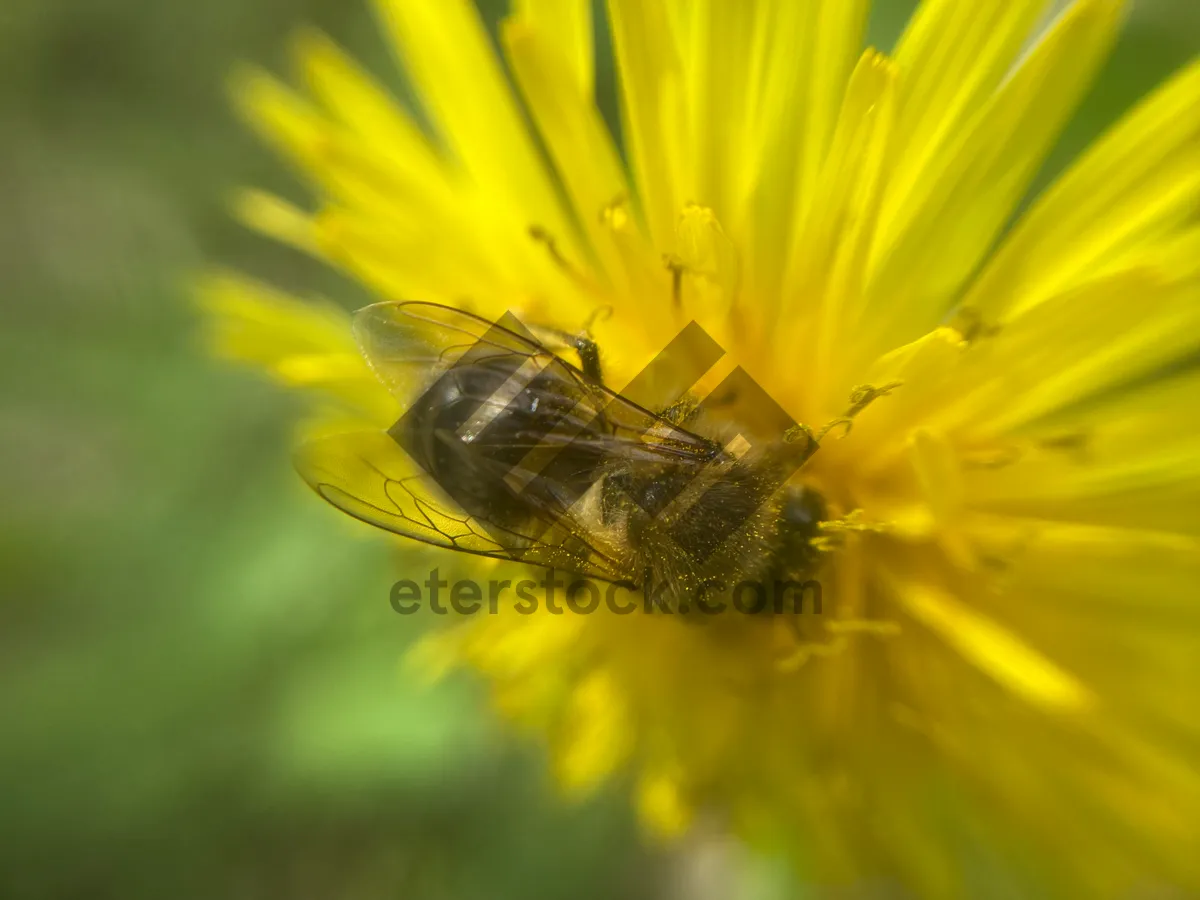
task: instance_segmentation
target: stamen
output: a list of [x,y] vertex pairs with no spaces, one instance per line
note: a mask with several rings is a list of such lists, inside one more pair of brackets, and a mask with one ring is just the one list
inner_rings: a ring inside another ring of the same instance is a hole
[[852,428],[852,420],[848,417],[838,417],[825,424],[821,429],[813,438],[818,444],[835,428],[841,427],[843,429],[841,437],[844,438],[849,434]]
[[546,229],[538,225],[531,225],[528,229],[529,236],[539,243],[543,244],[554,261],[558,266],[570,274],[575,275],[571,266],[558,248],[556,240]]
[[672,303],[675,309],[682,309],[682,279],[685,269],[684,263],[677,257],[671,254],[664,254],[663,261],[666,268],[672,273]]
[[848,643],[846,638],[840,636],[827,643],[805,642],[798,644],[792,653],[775,661],[775,669],[782,674],[789,674],[798,670],[812,658],[829,658],[843,651]]
[[877,399],[889,395],[904,383],[900,381],[892,381],[879,388],[869,385],[858,385],[851,391],[851,405],[844,415],[845,419],[852,419],[869,405]]
[[881,637],[894,637],[900,635],[902,631],[900,624],[894,620],[880,619],[848,619],[827,623],[826,628],[830,633],[838,635],[863,634]]
[[851,431],[854,418],[878,398],[887,396],[904,383],[900,381],[892,381],[878,388],[871,385],[858,385],[851,391],[850,405],[843,415],[825,424],[820,430],[813,434],[807,426],[797,426],[785,432],[784,441],[793,442],[802,433],[809,437],[815,446],[810,450],[809,455],[813,454],[823,439],[835,428],[843,428],[841,437],[845,438]]
[[571,263],[563,254],[559,248],[556,238],[544,227],[535,224],[529,226],[527,230],[528,235],[536,242],[542,244],[553,262],[576,286],[593,298],[599,297],[599,291],[591,275],[585,269],[581,270]]
[[993,470],[1003,468],[1016,463],[1025,455],[1021,447],[1014,445],[1008,445],[988,450],[983,449],[965,452],[961,457],[964,468],[973,469]]
[[736,247],[724,231],[712,209],[690,202],[681,210],[676,231],[676,252],[664,254],[664,264],[672,273],[672,298],[677,305],[682,304],[682,277],[684,273],[712,284],[719,290],[722,301],[727,308],[736,301],[740,286],[740,261]]
[[1047,450],[1061,452],[1073,458],[1075,462],[1086,463],[1090,458],[1090,445],[1092,436],[1088,431],[1078,430],[1055,435],[1041,439],[1037,443],[1040,448]]
[[630,215],[627,196],[623,193],[618,195],[603,208],[600,213],[600,223],[614,232],[624,232],[630,223]]
[[990,324],[985,322],[980,311],[976,308],[971,306],[961,306],[951,318],[950,326],[960,334],[964,342],[971,345],[981,339],[988,338],[996,335],[1001,329],[1000,324]]
[[966,451],[960,456],[964,468],[990,470],[1003,468],[1016,463],[1035,449],[1062,453],[1072,458],[1076,463],[1085,463],[1089,461],[1092,435],[1085,431],[1071,431],[1043,438],[1022,446],[1014,444],[1003,445],[992,448],[980,448]]
[[825,626],[825,630],[832,636],[832,640],[822,642],[803,639],[799,639],[795,648],[789,655],[776,660],[775,665],[777,671],[783,674],[794,672],[813,658],[829,658],[847,649],[850,637],[861,634],[882,638],[895,637],[901,633],[900,625],[892,620],[847,619],[829,623]]
[[986,548],[976,545],[975,556],[987,575],[989,587],[996,592],[1002,592],[1006,590],[1015,576],[1016,569],[1038,539],[1038,529],[1030,525],[1022,527],[998,544],[994,543]]
[[611,303],[597,307],[585,321],[582,328],[582,333],[590,337],[594,326],[599,323],[605,322],[612,318],[615,310]]
[[809,540],[809,544],[814,550],[824,553],[838,550],[845,546],[847,536],[854,534],[888,534],[894,530],[894,524],[886,522],[875,522],[866,520],[863,510],[856,509],[842,517],[821,522],[817,526],[822,534]]
[[872,533],[879,534],[888,533],[893,527],[887,523],[866,521],[863,509],[855,509],[844,516],[839,518],[820,522],[818,527],[821,531],[832,534],[853,533]]

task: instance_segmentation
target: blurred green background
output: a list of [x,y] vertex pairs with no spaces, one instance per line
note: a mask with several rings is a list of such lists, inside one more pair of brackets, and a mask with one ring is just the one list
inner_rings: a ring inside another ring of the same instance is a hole
[[[386,542],[356,532],[310,496],[290,469],[288,428],[299,411],[295,400],[254,375],[205,358],[184,287],[188,276],[213,263],[235,266],[303,293],[324,293],[353,306],[364,300],[358,289],[311,262],[242,231],[226,214],[224,201],[232,187],[253,183],[300,196],[284,171],[229,114],[223,81],[233,61],[250,59],[286,71],[285,34],[305,21],[324,27],[382,75],[390,69],[365,0],[165,0],[4,0],[0,13],[0,477],[4,511],[0,526],[0,897],[534,897],[721,897],[722,879],[685,877],[696,866],[688,854],[644,848],[620,788],[577,806],[558,799],[537,747],[506,732],[487,709],[481,686],[463,675],[431,689],[404,678],[398,664],[422,623],[397,617],[386,602],[396,562]],[[1115,58],[1047,168],[1047,177],[1122,109],[1200,48],[1200,9],[1194,0],[1154,0],[1141,4]],[[912,4],[883,1],[872,22],[872,39],[888,47]],[[769,896],[785,889],[769,868],[746,883],[745,896]],[[485,2],[484,12],[494,24],[504,3]]]

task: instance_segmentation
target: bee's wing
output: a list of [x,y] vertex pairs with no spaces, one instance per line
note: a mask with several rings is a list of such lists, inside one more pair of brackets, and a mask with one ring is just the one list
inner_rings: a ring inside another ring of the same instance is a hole
[[614,561],[558,522],[536,522],[521,530],[480,521],[459,510],[429,475],[419,471],[399,445],[386,432],[364,431],[317,438],[300,446],[295,463],[304,480],[326,501],[356,519],[398,535],[436,546],[491,558],[515,560],[538,566],[551,567],[612,581],[623,577]]
[[[323,498],[355,518],[403,536],[450,549],[572,571],[615,581],[627,576],[614,557],[623,555],[618,547],[599,546],[586,496],[610,465],[656,472],[665,466],[698,468],[713,461],[721,451],[712,442],[679,428],[583,376],[581,372],[540,345],[510,316],[499,325],[456,309],[428,303],[380,303],[361,310],[355,318],[355,337],[377,376],[405,403],[426,384],[454,366],[459,396],[477,402],[479,425],[466,433],[437,430],[432,437],[454,452],[470,445],[470,462],[498,492],[508,491],[513,506],[529,513],[529,521],[520,527],[494,522],[487,503],[476,503],[456,485],[441,486],[401,447],[402,421],[389,432],[371,432],[323,438],[302,447],[296,463],[304,478]],[[494,388],[526,366],[535,373],[510,394]],[[471,390],[492,391],[473,397]]]
[[[536,414],[544,420],[551,411],[563,424],[554,433],[538,438],[543,445],[559,441],[596,452],[604,452],[634,466],[640,460],[650,463],[709,464],[721,451],[709,440],[677,426],[611,390],[588,380],[581,371],[540,345],[511,314],[494,323],[470,313],[437,304],[418,302],[383,302],[366,307],[355,314],[354,329],[358,345],[379,378],[403,400],[411,398],[413,392],[434,373],[456,365],[507,367],[506,372],[515,369],[514,358],[534,362],[542,376],[527,387],[541,394]],[[496,401],[491,397],[478,397],[481,406]]]
[[535,359],[554,356],[529,336],[518,334],[505,324],[520,329],[520,323],[507,315],[501,324],[495,324],[468,312],[438,304],[422,302],[381,302],[366,307],[355,313],[353,330],[360,349],[377,376],[405,402],[411,398],[414,390],[444,370],[464,363],[463,356],[470,353],[467,363],[487,365],[515,355]]

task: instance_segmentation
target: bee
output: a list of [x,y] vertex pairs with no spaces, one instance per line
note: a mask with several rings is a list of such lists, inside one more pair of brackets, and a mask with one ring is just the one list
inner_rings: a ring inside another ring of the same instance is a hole
[[779,428],[765,440],[747,441],[735,418],[684,397],[662,405],[658,413],[603,384],[598,350],[590,338],[550,333],[577,353],[577,367],[510,315],[497,324],[459,309],[422,302],[387,302],[361,309],[353,321],[356,341],[373,371],[408,409],[390,429],[322,437],[301,447],[297,469],[316,493],[344,513],[376,527],[426,544],[499,560],[512,560],[636,588],[653,578],[667,607],[682,612],[742,582],[793,583],[813,577],[821,561],[813,543],[828,512],[819,492],[791,481],[819,444],[810,432]]

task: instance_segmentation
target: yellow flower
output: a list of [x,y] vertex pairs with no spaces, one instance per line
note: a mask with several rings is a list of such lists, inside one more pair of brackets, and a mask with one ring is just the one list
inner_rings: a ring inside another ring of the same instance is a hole
[[[624,385],[691,319],[700,323],[742,367],[799,421],[818,426],[847,412],[856,385],[899,385],[859,411],[848,434],[833,430],[799,476],[827,499],[823,633],[803,645],[776,619],[729,639],[671,616],[477,616],[424,649],[434,662],[467,661],[491,679],[499,707],[549,740],[563,785],[583,792],[619,768],[634,771],[645,821],[667,833],[683,830],[697,810],[712,810],[747,840],[792,851],[809,879],[827,884],[892,879],[925,896],[971,896],[997,878],[1090,897],[1161,885],[1200,888],[1195,840],[1200,804],[1200,372],[1172,366],[1200,345],[1200,64],[1192,64],[1143,101],[1013,220],[1046,156],[1110,48],[1123,14],[1117,0],[1077,0],[1030,45],[1046,4],[1029,0],[924,0],[891,57],[861,47],[867,0],[609,0],[608,15],[621,94],[622,152],[595,105],[593,26],[588,0],[517,0],[499,35],[514,93],[469,0],[378,0],[378,11],[431,126],[429,133],[325,38],[305,32],[294,45],[306,91],[297,93],[257,70],[239,76],[235,95],[252,124],[300,169],[318,199],[311,213],[253,191],[238,200],[245,222],[351,272],[383,299],[423,299],[577,331],[591,320],[611,385]],[[322,399],[325,429],[363,420],[386,428],[400,409],[355,353],[346,318],[228,274],[203,288],[221,346]]]

